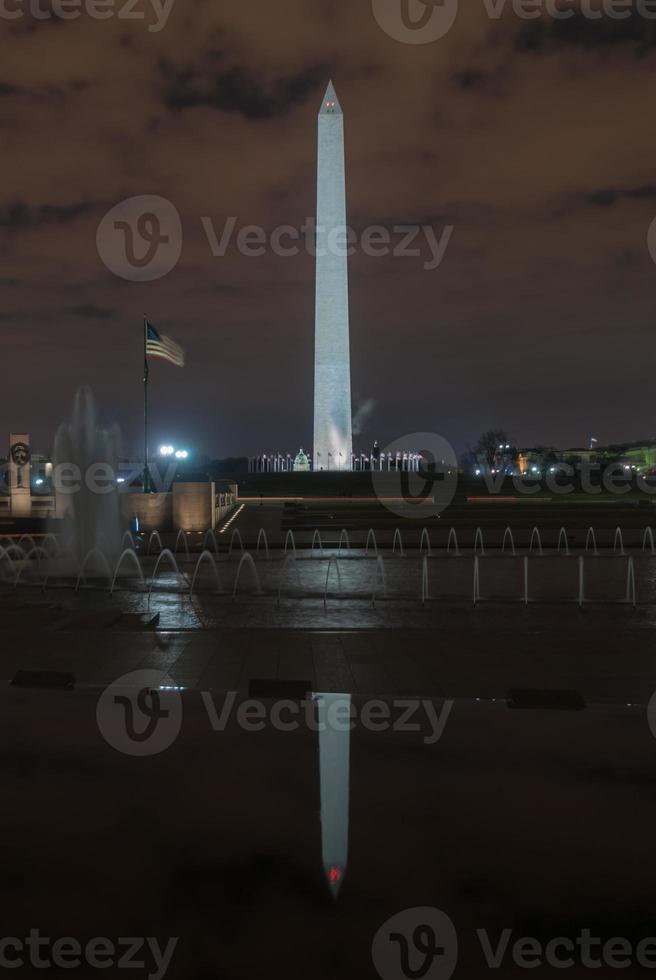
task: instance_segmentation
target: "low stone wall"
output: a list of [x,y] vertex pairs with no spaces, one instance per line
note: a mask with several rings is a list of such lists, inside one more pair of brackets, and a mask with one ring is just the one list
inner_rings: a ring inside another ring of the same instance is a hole
[[236,486],[232,492],[217,494],[215,483],[174,483],[172,492],[143,494],[139,492],[129,492],[120,494],[122,514],[126,526],[133,527],[135,515],[139,520],[139,529],[145,531],[159,530],[164,531],[205,531],[216,526],[233,508],[236,502]]
[[126,524],[133,528],[135,516],[139,519],[139,530],[147,531],[172,529],[172,493],[158,493],[146,494],[139,492],[133,493],[124,493],[120,495],[122,515]]
[[174,483],[173,488],[173,530],[181,529],[185,531],[204,531],[215,526],[215,483]]

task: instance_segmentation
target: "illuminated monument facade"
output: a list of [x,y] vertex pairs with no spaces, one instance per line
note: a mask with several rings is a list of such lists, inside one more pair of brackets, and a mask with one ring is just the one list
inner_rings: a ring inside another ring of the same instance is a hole
[[346,470],[352,467],[352,434],[347,261],[344,130],[342,110],[331,81],[328,87],[318,117],[317,220],[316,247],[315,369],[313,466],[315,470]]

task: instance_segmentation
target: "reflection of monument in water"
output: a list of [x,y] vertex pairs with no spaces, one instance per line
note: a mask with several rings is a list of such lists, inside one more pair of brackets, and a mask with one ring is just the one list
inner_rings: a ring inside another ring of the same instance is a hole
[[315,342],[313,470],[350,470],[352,466],[352,434],[347,257],[346,252],[346,216],[344,130],[342,110],[331,81],[328,87],[318,117]]
[[318,707],[320,779],[322,852],[323,866],[333,897],[337,899],[346,872],[348,857],[349,815],[350,734],[350,695],[321,693],[315,695]]

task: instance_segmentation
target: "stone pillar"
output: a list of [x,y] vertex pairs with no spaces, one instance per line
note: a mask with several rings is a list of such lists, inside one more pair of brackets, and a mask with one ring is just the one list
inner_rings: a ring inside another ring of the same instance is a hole
[[12,517],[29,517],[31,513],[31,478],[30,455],[30,437],[28,433],[11,433],[10,437],[9,450],[9,469],[8,473],[10,489],[11,509]]

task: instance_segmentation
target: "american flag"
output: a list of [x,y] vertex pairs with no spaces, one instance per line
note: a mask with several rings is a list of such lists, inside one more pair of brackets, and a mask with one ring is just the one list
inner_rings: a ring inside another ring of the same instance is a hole
[[159,357],[179,367],[184,367],[184,351],[179,345],[166,335],[159,333],[146,319],[145,323],[146,329],[146,356]]

